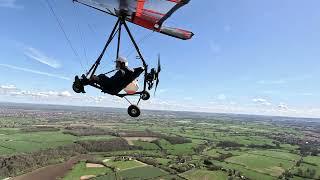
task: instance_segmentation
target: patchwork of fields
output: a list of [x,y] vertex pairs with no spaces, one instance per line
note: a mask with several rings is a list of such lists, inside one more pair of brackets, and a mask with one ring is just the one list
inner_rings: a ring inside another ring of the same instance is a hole
[[[319,146],[316,141],[307,141],[306,129],[299,129],[300,125],[289,125],[258,119],[251,120],[221,116],[205,117],[200,116],[187,118],[183,116],[151,116],[137,121],[123,118],[115,120],[104,116],[96,112],[96,119],[89,117],[91,121],[77,122],[76,117],[81,116],[74,112],[73,116],[64,117],[59,120],[52,121],[34,118],[14,117],[14,123],[9,123],[9,119],[0,118],[0,178],[5,178],[11,176],[17,176],[52,164],[65,162],[72,157],[85,153],[87,159],[82,159],[76,162],[71,169],[65,169],[66,173],[62,179],[69,180],[90,178],[99,180],[112,179],[179,179],[202,180],[221,179],[282,179],[320,179],[320,165]],[[29,120],[33,123],[22,123]],[[86,116],[82,114],[82,119]]]

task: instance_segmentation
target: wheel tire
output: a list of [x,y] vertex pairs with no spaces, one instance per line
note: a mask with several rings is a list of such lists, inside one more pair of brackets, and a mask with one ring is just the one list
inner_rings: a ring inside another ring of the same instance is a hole
[[144,91],[143,93],[142,91],[141,98],[142,100],[146,100],[145,101],[150,99],[150,93],[146,91]]
[[136,117],[140,116],[141,111],[140,110],[138,106],[134,105],[130,105],[128,108],[128,114],[132,117]]
[[74,91],[74,92],[79,93],[83,92],[82,91],[81,87],[77,86],[74,82],[72,87]]

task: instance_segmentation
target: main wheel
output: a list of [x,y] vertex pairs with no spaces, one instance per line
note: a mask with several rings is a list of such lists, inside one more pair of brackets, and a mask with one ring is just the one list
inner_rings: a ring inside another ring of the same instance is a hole
[[149,92],[145,91],[143,93],[142,91],[141,98],[143,100],[149,100],[150,99],[150,95]]
[[83,90],[82,91],[81,86],[80,88],[78,84],[77,86],[74,82],[72,87],[74,91],[74,92],[79,93],[81,93]]
[[130,105],[128,108],[128,114],[132,117],[138,117],[140,114],[141,113],[139,107],[135,105]]

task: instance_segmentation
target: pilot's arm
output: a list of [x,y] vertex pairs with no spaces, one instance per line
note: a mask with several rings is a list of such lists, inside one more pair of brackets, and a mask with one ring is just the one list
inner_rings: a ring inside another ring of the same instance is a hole
[[113,81],[118,82],[116,81],[121,81],[125,75],[125,71],[121,69],[122,70],[118,70],[111,78]]

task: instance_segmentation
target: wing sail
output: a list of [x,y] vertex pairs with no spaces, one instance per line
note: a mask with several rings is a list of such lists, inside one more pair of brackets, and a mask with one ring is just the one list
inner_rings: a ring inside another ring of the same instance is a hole
[[120,10],[126,10],[128,16],[126,20],[130,22],[148,29],[159,32],[163,34],[167,35],[181,39],[187,40],[192,38],[193,34],[192,32],[176,28],[171,28],[163,26],[163,23],[176,11],[180,8],[187,4],[190,0],[74,0],[74,1],[85,5],[95,9],[109,14],[117,17]]

